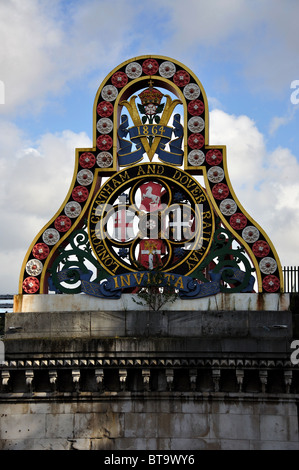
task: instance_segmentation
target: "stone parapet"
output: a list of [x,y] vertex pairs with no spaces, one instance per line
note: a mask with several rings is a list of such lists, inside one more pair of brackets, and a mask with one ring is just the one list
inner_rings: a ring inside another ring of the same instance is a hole
[[[14,296],[14,312],[61,312],[70,311],[74,312],[95,311],[115,311],[120,312],[133,310],[145,311],[149,308],[145,305],[137,305],[135,300],[139,300],[137,294],[123,294],[120,299],[101,299],[91,296],[83,294],[69,294],[51,295],[47,294],[23,295],[19,294]],[[232,293],[228,294],[224,293],[219,294],[192,300],[186,299],[178,299],[173,303],[164,306],[164,310],[179,311],[256,311],[284,311],[289,309],[290,301],[290,295],[283,293]]]
[[5,360],[0,367],[0,411],[3,415],[0,433],[0,449],[101,449],[105,450],[188,449],[298,449],[298,424],[297,403],[299,396],[299,368],[291,362],[291,342],[294,334],[293,315],[289,308],[289,296],[283,295],[238,294],[227,297],[221,294],[215,298],[179,302],[159,312],[137,307],[131,296],[122,298],[121,302],[127,301],[126,308],[120,306],[119,301],[102,302],[84,295],[28,296],[15,298],[15,311],[6,315],[4,342],[5,348]]

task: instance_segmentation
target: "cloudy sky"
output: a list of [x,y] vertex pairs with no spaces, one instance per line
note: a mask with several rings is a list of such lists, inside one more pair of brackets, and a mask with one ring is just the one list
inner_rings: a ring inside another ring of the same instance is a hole
[[151,54],[163,55],[180,61],[194,72],[204,86],[209,101],[210,117],[210,145],[227,145],[229,174],[235,193],[245,209],[264,229],[274,244],[283,265],[299,265],[298,239],[299,217],[299,55],[298,0],[123,0],[0,0],[0,206],[1,226],[0,233],[1,293],[17,293],[20,269],[27,250],[33,239],[60,207],[68,191],[73,173],[75,149],[90,147],[92,140],[92,111],[95,94],[103,79],[120,63],[140,55]]

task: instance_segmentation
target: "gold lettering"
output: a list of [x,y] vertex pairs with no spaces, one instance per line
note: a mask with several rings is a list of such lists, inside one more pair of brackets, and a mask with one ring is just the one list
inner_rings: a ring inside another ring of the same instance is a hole
[[148,127],[149,126],[145,125],[143,127],[143,133],[144,135],[148,135],[149,133]]
[[206,198],[204,194],[202,192],[199,196],[195,197],[196,201],[196,203],[198,203],[205,202],[206,200]]
[[180,179],[181,174],[182,173],[178,170],[177,169],[173,176],[173,179],[178,180]]
[[[141,274],[137,273],[133,273],[133,275],[137,283],[137,285],[140,285],[144,276],[144,273],[139,273]],[[139,276],[137,275],[139,274]]]
[[[103,262],[105,266],[109,267],[110,266],[116,262],[111,258],[111,257],[104,246],[100,246],[102,241],[101,239],[96,251],[101,262]],[[97,243],[94,243],[94,245],[97,245]]]
[[101,230],[97,228],[95,228],[94,231],[91,232],[91,236],[92,240],[97,239],[101,239]]
[[113,278],[116,290],[118,287],[119,289],[118,281],[118,277],[115,277]]
[[207,221],[203,221],[203,230],[208,229],[206,228],[213,226],[211,224],[206,222]]
[[92,241],[94,246],[97,247],[102,244],[102,239],[98,237],[96,237],[96,234],[92,234],[91,237],[92,235]]
[[203,212],[203,219],[210,218],[211,218],[212,214],[211,215],[211,211],[207,211]]
[[145,175],[145,172],[141,166],[139,166],[138,169],[137,177],[138,176],[142,175],[141,174]]
[[189,177],[185,175],[183,175],[180,179],[180,183],[184,185],[188,184],[187,183],[188,180],[189,182]]
[[195,196],[198,194],[200,188],[199,187],[195,187],[197,188],[192,189],[191,193]]
[[126,180],[130,179],[130,177],[127,171],[127,170],[123,172],[120,172],[118,176],[119,176],[122,182],[126,181]]
[[98,223],[100,219],[97,217],[91,216],[90,218],[90,222],[93,224],[97,224]]
[[115,274],[117,270],[118,270],[119,266],[116,262],[115,262],[114,261],[115,266],[112,270],[112,268],[110,268],[112,272],[113,271]]
[[159,131],[162,136],[163,136],[163,135],[165,132],[164,126],[160,126]]
[[186,262],[190,271],[192,269],[195,267],[199,260],[195,251],[194,250]]
[[[94,207],[97,206],[95,205],[100,206],[104,204],[105,204],[106,200],[106,198],[103,194],[99,194],[97,198],[94,203]],[[97,207],[96,208],[95,210],[97,210]]]
[[121,287],[131,286],[130,285],[130,274],[127,274],[126,277],[122,275],[120,277],[121,283]]
[[118,181],[114,178],[113,177],[112,182],[114,186],[114,188],[118,187],[121,183],[122,182]]
[[177,280],[175,284],[174,285],[175,288],[182,288],[184,287],[182,277],[180,276]]
[[156,170],[156,165],[148,165],[147,170],[147,174],[155,174]]
[[110,187],[109,184],[106,183],[102,189],[101,188],[101,192],[107,192],[109,195],[113,190],[114,189]]
[[195,183],[197,182],[192,181],[194,180],[189,179],[189,181],[187,185],[188,190],[189,189],[197,184]]

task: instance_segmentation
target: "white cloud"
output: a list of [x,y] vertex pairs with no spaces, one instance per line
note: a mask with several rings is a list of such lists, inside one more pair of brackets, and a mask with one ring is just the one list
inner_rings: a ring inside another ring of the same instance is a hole
[[298,265],[299,261],[297,229],[299,225],[299,215],[298,211],[299,201],[299,163],[289,149],[279,147],[270,153],[266,148],[265,139],[253,121],[246,116],[234,116],[218,110],[213,110],[210,115],[210,145],[226,145],[229,176],[236,195],[241,204],[248,213],[265,231],[274,244],[283,265]]
[[130,36],[127,25],[134,17],[135,6],[121,0],[116,0],[112,3],[107,0],[88,0],[84,2],[67,2],[59,0],[7,0],[0,2],[0,80],[5,84],[5,106],[0,107],[0,113],[19,112],[39,112],[47,103],[51,96],[59,95],[66,91],[71,81],[76,78],[85,77],[96,70],[110,70],[110,66],[117,64]]
[[219,110],[213,110],[210,114],[210,123],[209,127],[210,133],[210,138],[209,140],[211,145],[217,144],[226,145],[228,150],[228,163],[230,178],[237,181],[240,176],[240,170],[242,170],[244,177],[242,183],[242,187],[251,188],[255,185],[256,179],[256,169],[262,166],[264,156],[266,152],[263,136],[256,127],[254,122],[248,117],[244,115],[240,116],[230,115],[223,111]]
[[[186,0],[182,2],[174,2],[170,0],[165,0],[164,4],[169,5],[169,17],[167,26],[172,35],[172,41],[167,37],[164,44],[165,48],[170,49],[177,55],[189,60],[193,69],[205,70],[207,64],[211,61],[217,61],[219,72],[228,64],[233,64],[234,73],[238,74],[239,81],[245,79],[252,90],[269,94],[286,91],[292,81],[299,78],[298,73],[299,60],[298,55],[298,25],[299,3],[293,0],[262,0],[208,0]],[[157,0],[155,2],[157,8],[161,1]]]
[[89,137],[84,133],[76,134],[72,131],[66,130],[58,134],[43,134],[37,143],[31,143],[31,147],[23,147],[24,142],[21,137],[23,133],[16,126],[12,126],[6,123],[2,123],[2,129],[10,129],[10,137],[15,144],[13,149],[9,139],[0,143],[0,155],[5,157],[0,158],[0,166],[2,179],[0,205],[0,216],[1,220],[0,243],[1,250],[0,257],[1,266],[6,267],[0,275],[2,279],[2,292],[7,291],[15,294],[18,289],[18,280],[23,260],[27,250],[34,238],[43,227],[55,214],[63,203],[69,189],[73,175],[75,160],[75,148],[90,148],[92,143]]

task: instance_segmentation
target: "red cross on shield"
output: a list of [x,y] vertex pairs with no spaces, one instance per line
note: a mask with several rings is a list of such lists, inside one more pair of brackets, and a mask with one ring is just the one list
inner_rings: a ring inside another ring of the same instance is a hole
[[115,215],[114,230],[114,235],[116,239],[121,241],[124,242],[128,240],[134,236],[133,233],[133,221],[135,214],[132,212],[125,209],[127,208],[121,208],[121,209],[117,211]]
[[153,269],[162,264],[161,255],[165,254],[165,246],[163,241],[159,239],[142,239],[140,245],[139,262],[147,269]]

